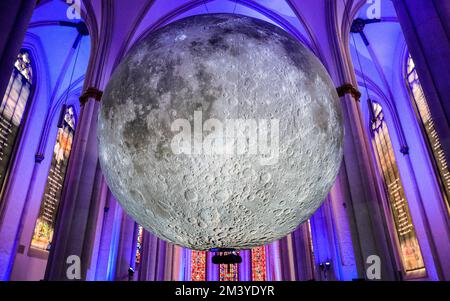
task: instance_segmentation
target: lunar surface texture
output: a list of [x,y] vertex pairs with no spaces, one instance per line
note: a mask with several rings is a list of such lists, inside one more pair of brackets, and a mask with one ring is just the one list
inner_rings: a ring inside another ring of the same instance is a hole
[[227,248],[244,249],[263,245],[286,236],[309,218],[323,202],[335,180],[343,155],[343,131],[341,109],[336,91],[325,69],[314,55],[291,35],[274,25],[260,20],[238,15],[222,14],[210,14],[189,17],[170,24],[150,34],[134,46],[116,69],[104,92],[98,123],[99,156],[101,166],[110,189],[127,213],[146,229],[166,241],[195,250],[207,250],[211,248]]

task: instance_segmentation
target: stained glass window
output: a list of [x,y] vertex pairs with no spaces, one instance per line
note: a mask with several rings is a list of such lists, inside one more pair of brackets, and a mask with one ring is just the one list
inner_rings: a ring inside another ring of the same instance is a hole
[[[219,281],[239,281],[239,269],[238,264],[220,264],[219,267]],[[230,252],[222,252],[222,256],[225,256],[231,254]],[[237,255],[239,255],[239,252],[236,252]]]
[[380,104],[374,102],[373,107],[374,119],[372,123],[373,145],[376,155],[377,162],[384,181],[389,206],[395,229],[398,249],[402,264],[403,271],[406,275],[425,270],[423,259],[414,227],[411,217],[408,203],[400,176],[389,133],[382,108]]
[[143,234],[143,227],[140,225],[139,224],[137,230],[136,249],[135,260],[136,266],[141,262],[142,252]]
[[429,144],[431,149],[440,179],[440,183],[442,187],[442,194],[446,204],[448,212],[450,213],[450,172],[448,162],[441,145],[441,139],[436,131],[434,121],[431,115],[430,110],[421,85],[418,76],[414,63],[410,55],[408,56],[407,67],[407,82],[411,95],[411,99],[416,108],[418,115],[418,117],[422,124],[428,139]]
[[22,50],[17,59],[4,96],[0,108],[0,187],[2,191],[11,161],[15,144],[16,144],[20,129],[26,113],[31,91],[32,81],[32,74],[31,61],[29,53]]
[[252,277],[252,281],[266,281],[266,253],[265,248],[266,247],[262,246],[251,249],[251,257]]
[[219,281],[239,281],[238,268],[238,264],[220,264],[219,269]]
[[204,251],[191,251],[191,280],[194,281],[206,281],[206,252]]
[[20,52],[14,66],[29,83],[33,82],[32,81],[32,73],[33,75],[31,64],[30,56],[28,52],[24,51]]
[[55,223],[65,176],[69,157],[71,152],[76,123],[74,108],[72,105],[66,108],[61,128],[59,128],[52,158],[51,165],[42,199],[38,217],[36,221],[34,233],[31,243],[31,247],[42,250],[49,250],[52,242]]

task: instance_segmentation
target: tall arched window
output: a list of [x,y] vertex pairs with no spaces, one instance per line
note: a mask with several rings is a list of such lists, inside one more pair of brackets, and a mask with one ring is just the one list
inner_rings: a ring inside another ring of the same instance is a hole
[[32,86],[33,74],[30,55],[27,51],[22,50],[18,56],[4,96],[0,108],[0,180],[1,196],[3,192],[7,176],[12,159],[15,146],[19,139],[18,138],[27,110]]
[[445,201],[448,212],[450,214],[450,174],[449,165],[441,144],[441,140],[436,131],[434,121],[431,115],[428,104],[418,77],[415,65],[410,55],[408,55],[407,64],[406,77],[409,90],[413,104],[416,108],[417,116],[421,123],[428,139],[431,152],[433,156],[436,168],[439,176],[439,180],[442,190],[442,194]]
[[395,234],[397,249],[401,261],[403,272],[407,277],[418,275],[423,276],[422,274],[425,270],[423,259],[414,227],[411,217],[408,203],[399,172],[384,114],[381,105],[373,102],[373,118],[371,126],[373,147],[376,155],[376,159],[382,176],[387,197],[389,210],[392,218]]
[[[219,264],[219,281],[239,281],[239,266],[238,262],[233,264]],[[240,256],[239,255],[239,251],[218,251],[220,252],[215,255],[224,256],[230,255],[232,254]]]
[[135,258],[135,270],[137,270],[140,263],[142,259],[142,254],[143,236],[144,230],[143,226],[142,226],[138,224],[137,227],[136,247]]
[[206,281],[206,252],[204,251],[191,251],[191,280],[194,281]]
[[266,281],[266,253],[265,246],[260,246],[262,247],[258,247],[251,249],[251,259],[252,277],[252,281]]
[[[239,281],[239,267],[237,263],[235,264],[220,264],[219,267],[219,281]],[[228,252],[224,252],[224,255],[228,255],[230,253]]]
[[32,248],[43,250],[49,250],[52,242],[55,223],[59,205],[69,157],[71,152],[76,123],[74,108],[73,106],[67,106],[65,112],[64,117],[59,127],[52,158],[51,165],[42,199],[38,217],[36,221],[33,237],[31,243]]

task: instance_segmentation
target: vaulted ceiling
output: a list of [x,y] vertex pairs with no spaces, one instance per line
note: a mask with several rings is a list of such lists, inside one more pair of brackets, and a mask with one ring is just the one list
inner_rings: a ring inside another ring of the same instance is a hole
[[[108,70],[104,73],[109,74],[134,43],[150,32],[175,20],[191,15],[209,13],[236,13],[262,19],[277,25],[291,33],[308,46],[322,61],[326,65],[332,61],[332,55],[329,51],[333,38],[341,43],[344,50],[350,45],[350,51],[357,74],[361,73],[360,67],[356,61],[356,48],[365,71],[371,75],[383,87],[379,69],[387,70],[385,75],[388,80],[394,75],[388,73],[394,67],[393,60],[397,57],[402,39],[400,27],[396,20],[395,13],[391,1],[381,1],[382,22],[365,26],[365,32],[372,45],[373,51],[378,59],[375,65],[371,56],[359,36],[349,34],[351,22],[356,17],[367,18],[367,11],[370,4],[365,0],[183,0],[82,0],[82,16],[89,28],[92,47],[88,42],[83,44],[80,53],[80,60],[87,63],[91,50],[98,51],[103,47],[107,49],[106,56],[102,60]],[[61,21],[78,21],[67,19],[66,12],[70,1],[62,0],[41,0],[33,16],[29,32],[38,36],[44,46],[48,58],[51,58],[50,78],[53,83],[58,79],[58,69],[54,66],[63,66],[66,55],[76,38],[77,30],[66,26],[56,26]],[[77,68],[75,79],[85,73],[85,68]]]
[[[48,100],[49,106],[54,106],[64,98],[70,83],[72,92],[78,91],[76,94],[81,90],[90,55],[91,45],[89,36],[83,36],[79,43],[79,52],[76,42],[79,32],[77,25],[81,20],[71,20],[67,18],[67,5],[65,1],[57,0],[41,0],[37,6],[32,16],[26,36],[24,44],[24,48],[33,48],[36,53],[34,58],[40,70],[37,80],[41,84],[45,83],[48,96]],[[78,95],[70,95],[76,98]]]
[[262,19],[282,27],[307,45],[322,61],[326,65],[332,60],[332,56],[329,52],[331,42],[330,37],[332,33],[345,42],[348,35],[351,20],[360,7],[365,4],[367,0],[338,0],[334,1],[324,0],[129,0],[125,1],[109,0],[83,0],[83,14],[90,30],[94,46],[98,41],[107,42],[101,47],[105,47],[109,50],[105,61],[114,62],[110,68],[115,66],[134,43],[150,32],[175,20],[191,15],[209,13],[235,13]]
[[[381,1],[381,13],[379,21],[365,25],[363,31],[364,37],[358,33],[352,33],[350,37],[350,46],[351,56],[362,95],[362,99],[365,100],[369,97],[396,111],[396,104],[398,99],[406,96],[405,92],[404,71],[406,60],[405,56],[407,52],[406,42],[403,35],[400,25],[398,22],[395,10],[391,1]],[[367,15],[365,9],[360,9],[355,17],[363,20],[367,20]],[[366,118],[369,113],[366,106],[362,106]]]

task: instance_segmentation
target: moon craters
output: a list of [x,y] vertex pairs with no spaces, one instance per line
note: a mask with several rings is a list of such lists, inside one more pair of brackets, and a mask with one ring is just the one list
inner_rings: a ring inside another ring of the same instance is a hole
[[315,56],[294,38],[280,28],[260,20],[237,15],[211,14],[189,17],[172,23],[152,33],[135,45],[114,72],[104,92],[98,123],[99,157],[101,166],[109,187],[126,212],[147,229],[161,238],[178,245],[199,250],[221,247],[241,249],[259,246],[282,238],[308,219],[324,200],[336,177],[342,157],[343,127],[339,101],[334,87],[324,68]]

